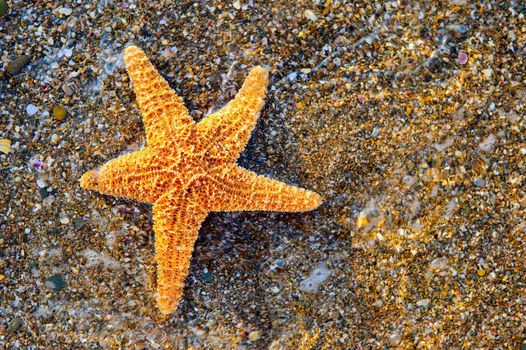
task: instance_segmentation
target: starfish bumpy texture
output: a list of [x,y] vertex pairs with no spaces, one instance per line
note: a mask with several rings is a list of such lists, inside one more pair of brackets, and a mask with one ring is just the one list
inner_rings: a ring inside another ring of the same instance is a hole
[[321,204],[321,197],[313,192],[260,176],[234,164],[247,143],[263,104],[268,82],[268,71],[260,66],[252,69],[235,98],[223,108],[197,123],[191,118],[181,99],[156,70],[141,49],[131,45],[125,51],[125,61],[143,118],[147,139],[147,146],[133,153],[121,156],[108,162],[97,169],[84,174],[80,181],[83,188],[115,196],[129,198],[153,204],[153,214],[157,269],[157,301],[160,311],[165,314],[175,311],[182,293],[185,279],[188,273],[193,247],[201,224],[210,211],[237,211],[250,210],[294,212],[312,210]]

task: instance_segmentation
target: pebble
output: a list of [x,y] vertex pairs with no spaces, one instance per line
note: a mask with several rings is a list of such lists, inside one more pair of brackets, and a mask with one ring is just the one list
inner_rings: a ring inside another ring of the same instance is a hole
[[462,65],[466,64],[468,60],[468,55],[464,52],[460,52],[457,59],[457,62]]
[[287,260],[277,259],[272,264],[269,269],[269,273],[273,273],[278,271],[282,268],[287,264]]
[[234,1],[233,6],[236,10],[239,10],[241,8],[241,4],[239,0],[235,0],[237,1]]
[[423,307],[427,307],[429,305],[430,301],[430,299],[423,299],[419,300],[417,303],[416,302],[417,306]]
[[496,138],[496,136],[492,134],[491,134],[485,138],[479,145],[479,148],[484,152],[489,153],[493,151],[495,146]]
[[68,217],[63,217],[60,219],[60,223],[64,224],[68,224],[70,221]]
[[363,213],[360,213],[357,219],[356,224],[357,227],[360,228],[367,225],[369,222],[369,220],[366,214],[362,212]]
[[41,188],[45,188],[46,186],[46,184],[44,180],[42,179],[38,179],[37,182],[36,181],[38,187]]
[[9,329],[14,332],[18,330],[20,327],[22,323],[22,319],[19,317],[14,317],[9,323]]
[[86,225],[85,221],[83,219],[79,218],[74,218],[73,220],[73,224],[76,230],[82,230]]
[[58,275],[54,275],[46,279],[45,284],[46,287],[55,291],[59,291],[65,287],[65,282],[62,276]]
[[374,127],[371,133],[371,137],[376,137],[380,134],[381,128],[379,127]]
[[316,293],[318,291],[320,284],[324,282],[331,274],[331,271],[322,263],[319,267],[313,270],[309,276],[300,283],[299,290],[306,292]]
[[466,26],[457,24],[458,25],[454,25],[453,28],[456,31],[462,34],[466,34],[468,32],[468,28]]
[[478,178],[474,181],[474,185],[478,187],[480,187],[484,186],[484,180],[482,178]]
[[13,76],[19,74],[26,65],[31,61],[32,57],[31,55],[22,55],[20,56],[19,56],[15,59],[13,61],[9,62],[5,68],[6,73]]
[[56,120],[61,121],[65,119],[67,115],[67,111],[65,107],[60,105],[55,105],[53,108],[53,115]]
[[259,339],[260,339],[260,333],[257,331],[251,331],[248,336],[248,339],[253,342]]
[[208,283],[209,283],[213,282],[215,278],[213,277],[215,276],[210,273],[210,272],[207,271],[203,273],[203,279]]
[[63,84],[62,87],[62,89],[66,96],[71,96],[75,93],[74,92],[70,85],[67,84]]
[[493,74],[493,69],[489,68],[485,69],[482,72],[487,78],[491,78]]
[[290,81],[294,81],[296,78],[298,74],[297,72],[293,72],[289,74],[285,77]]
[[58,13],[63,15],[68,16],[72,14],[72,10],[71,8],[67,8],[61,7],[63,8],[58,9]]
[[7,139],[0,139],[0,152],[5,153],[3,154],[7,154],[10,152],[11,148],[11,140]]
[[7,0],[0,0],[0,17],[4,17],[7,14],[8,10],[8,5],[6,1]]
[[205,336],[207,332],[206,329],[200,326],[196,326],[198,327],[192,327],[190,328],[193,333],[198,337],[202,337]]
[[448,259],[446,258],[436,258],[430,263],[430,267],[431,269],[440,270],[446,270],[449,268]]
[[389,335],[388,339],[390,344],[394,346],[396,346],[400,344],[401,340],[401,334],[398,332],[396,332]]
[[317,20],[317,16],[315,15],[313,11],[309,10],[305,10],[304,13],[306,18],[314,22],[315,21]]
[[34,105],[33,104],[29,104],[26,108],[26,113],[30,116],[32,116],[37,113],[39,109]]
[[42,199],[44,199],[49,196],[49,193],[46,188],[39,188],[39,193]]
[[141,33],[140,32],[140,26],[138,25],[133,25],[131,29],[132,33],[137,34]]
[[413,187],[418,181],[418,179],[416,177],[408,175],[405,175],[403,178],[403,182],[409,187]]

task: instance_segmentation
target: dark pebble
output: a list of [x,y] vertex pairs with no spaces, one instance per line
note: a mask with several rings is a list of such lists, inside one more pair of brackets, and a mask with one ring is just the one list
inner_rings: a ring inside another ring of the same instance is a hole
[[7,1],[5,0],[0,0],[0,17],[4,17],[7,13],[8,12],[8,8]]
[[61,232],[59,228],[57,227],[52,227],[50,228],[46,231],[50,234],[59,234]]
[[19,74],[26,65],[31,61],[32,57],[33,56],[27,55],[23,55],[18,57],[14,60],[8,63],[5,69],[5,70],[8,74],[13,76]]
[[39,192],[42,199],[45,199],[49,194],[46,188],[39,188]]
[[22,319],[19,317],[14,317],[9,323],[9,329],[14,332],[18,330],[20,327],[22,323]]
[[65,281],[62,276],[58,275],[54,275],[48,278],[47,278],[45,282],[45,286],[55,291],[59,291],[65,287]]
[[85,221],[83,219],[79,218],[74,218],[73,220],[73,224],[76,230],[82,230],[86,225]]
[[31,270],[38,267],[38,262],[36,261],[32,261],[30,262],[29,262],[27,266],[29,271],[30,270]]
[[215,278],[214,277],[213,275],[208,272],[207,272],[203,274],[203,277],[206,282],[209,283],[213,282]]

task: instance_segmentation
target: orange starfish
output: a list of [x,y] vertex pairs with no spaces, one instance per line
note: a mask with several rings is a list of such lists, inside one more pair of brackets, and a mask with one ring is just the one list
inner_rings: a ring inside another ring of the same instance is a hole
[[290,212],[312,210],[320,205],[322,199],[316,193],[263,177],[236,165],[236,161],[248,141],[262,107],[268,81],[268,71],[261,67],[254,68],[249,74],[241,89],[233,100],[220,110],[197,123],[190,116],[181,99],[155,69],[142,50],[131,45],[125,51],[125,61],[143,117],[147,139],[147,146],[135,152],[113,159],[95,170],[85,173],[80,180],[81,187],[110,195],[129,198],[153,204],[156,257],[158,267],[157,286],[157,300],[160,311],[165,314],[175,311],[182,293],[189,266],[194,244],[201,224],[210,211],[234,211],[251,210],[286,211]]

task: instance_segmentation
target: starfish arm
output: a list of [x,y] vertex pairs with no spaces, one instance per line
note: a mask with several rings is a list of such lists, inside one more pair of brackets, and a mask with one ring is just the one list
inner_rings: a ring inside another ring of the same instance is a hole
[[208,189],[207,200],[210,211],[241,211],[245,210],[266,211],[284,211],[293,212],[313,210],[321,204],[321,197],[316,193],[261,176],[234,164],[229,164],[216,167],[209,173],[206,179],[206,186]]
[[168,185],[168,180],[174,176],[166,176],[167,170],[160,170],[152,169],[151,165],[159,161],[160,156],[148,148],[144,148],[138,151],[120,156],[106,163],[97,169],[87,172],[81,177],[80,181],[82,188],[97,191],[101,193],[110,195],[138,200],[144,202],[153,203],[161,194],[162,188]]
[[185,279],[188,274],[192,252],[202,221],[206,218],[207,212],[200,204],[195,194],[191,192],[182,192],[177,188],[160,197],[153,207],[153,213],[157,268],[157,303],[160,310],[164,315],[174,312],[182,295]]
[[242,87],[233,100],[220,110],[210,115],[197,124],[198,136],[210,143],[207,150],[211,159],[222,162],[234,162],[243,150],[255,126],[260,111],[263,106],[268,83],[268,70],[261,67],[255,67],[249,74]]
[[195,122],[190,116],[185,106],[183,101],[169,85],[165,79],[160,75],[142,50],[135,46],[128,46],[125,51],[125,61],[127,70],[133,84],[138,103],[143,116],[148,145],[153,146],[161,146],[172,143],[175,141],[187,138]]

